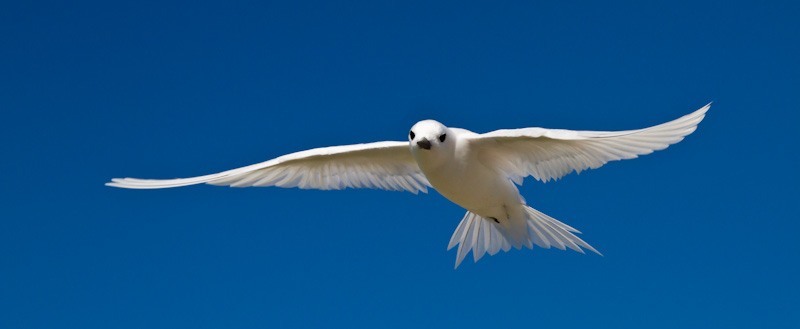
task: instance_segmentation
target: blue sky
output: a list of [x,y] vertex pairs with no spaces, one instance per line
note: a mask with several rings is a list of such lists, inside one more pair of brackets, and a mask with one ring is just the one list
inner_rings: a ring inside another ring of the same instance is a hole
[[[800,5],[796,2],[568,2],[490,4],[479,2],[196,2],[3,2],[0,18],[0,132],[2,143],[0,216],[0,328],[150,328],[457,327],[792,328],[800,327],[798,296],[798,140],[795,129],[800,120]],[[123,190],[102,186],[111,177],[175,178],[218,172],[308,148],[386,140],[403,140],[412,124],[426,118],[479,132],[529,126],[594,130],[640,129],[685,115],[713,100],[715,104],[697,131],[682,142],[663,151],[544,184],[528,178],[520,190],[532,206],[584,232],[581,236],[605,256],[556,250],[513,250],[453,269],[455,251],[444,250],[464,211],[435,192],[426,195],[372,190],[326,191],[202,186],[152,191]]]

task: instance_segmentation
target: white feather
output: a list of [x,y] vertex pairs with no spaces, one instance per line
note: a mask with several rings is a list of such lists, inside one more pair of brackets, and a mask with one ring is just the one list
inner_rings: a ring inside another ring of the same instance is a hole
[[150,179],[116,178],[105,185],[135,189],[150,189],[167,188],[206,183],[214,185],[229,185],[233,187],[263,186],[296,187],[307,189],[337,190],[347,188],[368,188],[398,191],[403,190],[414,193],[427,192],[428,183],[411,154],[407,142],[378,142],[374,143],[320,148],[289,154],[264,162],[215,174],[190,178],[158,180]]
[[475,136],[470,139],[470,143],[478,153],[478,159],[486,165],[503,171],[517,184],[521,183],[520,177],[532,176],[536,179],[546,182],[552,179],[558,179],[573,171],[579,172],[591,168],[597,168],[610,161],[629,159],[663,149],[682,140],[685,136],[695,131],[697,125],[704,117],[710,106],[709,104],[692,113],[672,121],[645,129],[612,132],[590,131],[576,131],[560,129],[530,128],[499,130]]
[[[475,263],[484,256],[487,251],[492,256],[500,250],[510,251],[512,237],[510,232],[499,229],[500,225],[491,220],[484,218],[468,211],[455,231],[447,250],[459,245],[455,267],[459,266],[468,253],[472,251]],[[563,250],[567,247],[576,251],[584,253],[581,247],[588,249],[596,253],[600,254],[597,250],[573,234],[576,230],[530,207],[525,206],[525,216],[524,220],[529,231],[529,237],[522,244],[531,248],[533,243],[548,250],[551,245]]]

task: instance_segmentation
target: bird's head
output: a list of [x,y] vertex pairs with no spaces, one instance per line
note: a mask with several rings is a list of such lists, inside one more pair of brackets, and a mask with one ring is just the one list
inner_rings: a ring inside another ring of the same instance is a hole
[[444,162],[448,155],[452,155],[455,148],[454,140],[454,136],[448,136],[449,129],[439,122],[432,120],[425,120],[417,123],[411,128],[408,135],[410,148],[413,156],[421,166],[425,163],[427,167],[435,167]]
[[412,149],[423,150],[430,150],[444,146],[447,142],[447,127],[440,123],[434,120],[426,120],[416,123],[409,132],[409,141]]

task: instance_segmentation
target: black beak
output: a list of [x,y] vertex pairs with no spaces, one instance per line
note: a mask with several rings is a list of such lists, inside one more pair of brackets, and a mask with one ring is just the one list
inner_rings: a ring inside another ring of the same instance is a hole
[[431,142],[426,139],[423,139],[419,141],[418,140],[417,145],[420,147],[427,150],[430,150],[431,146]]

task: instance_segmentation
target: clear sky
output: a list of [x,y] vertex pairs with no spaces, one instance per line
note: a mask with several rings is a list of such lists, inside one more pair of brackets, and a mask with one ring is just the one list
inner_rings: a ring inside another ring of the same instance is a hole
[[[0,7],[0,277],[0,328],[307,328],[312,327],[453,328],[800,328],[798,179],[800,106],[800,1],[771,1],[767,4],[730,1],[528,2],[403,1],[171,2],[45,2],[5,1]],[[589,130],[631,130],[665,122],[696,110],[712,100],[712,109],[694,134],[666,150],[544,184],[528,178],[520,190],[532,206],[584,232],[582,237],[606,256],[551,249],[513,250],[453,268],[456,252],[445,248],[464,211],[435,192],[420,195],[374,190],[323,191],[273,188],[238,189],[205,185],[163,190],[125,190],[102,186],[112,177],[172,178],[214,173],[314,147],[403,139],[414,122],[428,118],[478,132],[531,126]]]

